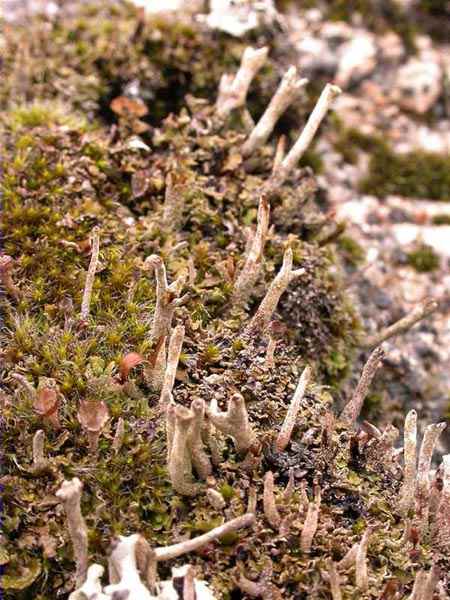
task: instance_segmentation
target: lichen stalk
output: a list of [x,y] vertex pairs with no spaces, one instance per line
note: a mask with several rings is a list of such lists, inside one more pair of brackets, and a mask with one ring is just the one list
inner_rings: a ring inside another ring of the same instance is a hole
[[125,424],[124,420],[121,416],[118,420],[112,446],[113,451],[117,454],[120,450],[123,444],[125,432]]
[[422,534],[428,526],[429,500],[431,482],[430,479],[430,472],[432,456],[438,439],[442,432],[446,427],[446,423],[442,422],[437,424],[430,424],[425,430],[424,435],[420,449],[418,461],[415,506],[416,525]]
[[330,586],[330,590],[332,598],[332,600],[342,600],[342,593],[341,589],[339,576],[336,568],[336,564],[330,558],[327,563],[328,567],[328,573]]
[[36,474],[46,469],[48,465],[48,461],[45,457],[44,449],[45,437],[45,432],[42,430],[38,430],[33,437],[32,451],[33,455],[33,470]]
[[202,435],[205,413],[205,404],[203,400],[199,398],[192,400],[191,408],[194,418],[189,432],[188,445],[191,456],[192,463],[197,474],[201,479],[205,480],[212,474],[212,467],[210,459],[205,450]]
[[281,135],[277,143],[274,158],[272,169],[272,178],[279,168],[285,156],[286,148],[286,135]]
[[216,106],[216,113],[221,119],[225,119],[233,110],[245,106],[247,94],[251,83],[257,73],[265,63],[268,55],[268,47],[257,49],[251,47],[247,47],[242,55],[241,64],[236,75],[224,74],[221,79],[219,86],[219,91]]
[[414,308],[411,312],[401,319],[393,324],[387,327],[378,333],[371,336],[362,341],[361,347],[366,348],[372,348],[397,335],[405,333],[417,323],[430,315],[437,310],[438,306],[437,302],[433,300],[428,300]]
[[450,455],[448,454],[443,457],[443,486],[435,519],[436,525],[435,533],[433,542],[435,546],[444,552],[448,552],[450,549]]
[[321,491],[319,486],[315,484],[314,495],[314,500],[309,503],[307,513],[301,533],[300,544],[302,552],[309,553],[311,549],[313,539],[317,529],[318,525],[321,501]]
[[243,146],[242,151],[244,158],[249,156],[265,143],[271,134],[278,120],[288,107],[298,96],[300,91],[308,82],[306,78],[299,79],[297,75],[297,70],[295,66],[291,66],[284,75],[277,89],[268,106]]
[[286,416],[276,440],[275,445],[276,452],[283,452],[289,444],[295,425],[299,409],[307,387],[311,378],[311,369],[307,365],[303,371],[289,406]]
[[18,288],[15,284],[12,278],[12,269],[14,262],[11,256],[7,255],[0,255],[0,281],[7,293],[16,299],[20,298],[20,292]]
[[366,529],[358,546],[355,558],[355,579],[356,587],[361,591],[367,591],[369,584],[368,578],[367,555],[367,551],[369,539],[371,532],[370,528]]
[[255,314],[252,318],[246,330],[246,334],[250,335],[259,331],[262,332],[268,325],[282,295],[286,290],[289,284],[295,279],[304,274],[304,269],[293,270],[293,253],[290,247],[285,252],[283,258],[283,262],[280,270],[271,283],[267,292],[260,304]]
[[69,600],[109,600],[109,597],[102,593],[102,588],[101,579],[104,573],[104,567],[96,563],[90,565],[87,571],[86,579],[82,586],[77,589],[69,595]]
[[182,406],[176,405],[174,414],[175,418],[173,438],[170,454],[168,461],[168,471],[172,485],[175,491],[182,495],[191,496],[196,495],[199,491],[200,485],[192,483],[192,466],[188,444],[188,437],[190,428],[194,418],[193,412]]
[[76,567],[76,585],[80,586],[85,582],[88,565],[88,531],[81,510],[80,502],[83,485],[81,481],[77,478],[73,478],[71,481],[65,480],[57,492],[56,495],[63,503],[68,523],[69,534],[72,542]]
[[174,385],[177,369],[185,334],[185,327],[179,324],[173,331],[170,337],[169,341],[166,366],[161,393],[160,398],[160,406],[165,406],[168,404]]
[[404,435],[404,473],[399,505],[401,514],[407,514],[413,505],[416,480],[417,444],[417,414],[415,410],[410,410],[405,418]]
[[104,588],[105,593],[111,597],[138,598],[141,600],[151,600],[154,598],[141,580],[137,564],[137,547],[140,537],[137,533],[129,536],[119,536],[114,548],[109,558],[109,573],[114,573],[113,582]]
[[427,574],[424,587],[422,596],[423,600],[425,600],[433,598],[434,592],[440,575],[440,571],[439,567],[434,563]]
[[255,440],[255,435],[251,427],[246,406],[245,401],[242,395],[238,393],[234,393],[229,400],[227,411],[223,412],[219,411],[215,399],[212,400],[208,411],[208,415],[211,421],[216,428],[223,433],[232,437],[237,451],[243,453],[247,452],[251,447]]
[[289,477],[288,482],[283,493],[283,499],[286,501],[290,499],[295,491],[295,479],[294,468],[290,466],[289,471]]
[[409,600],[425,600],[423,595],[426,584],[426,580],[427,576],[425,571],[421,570],[417,572],[414,582],[412,592],[408,599]]
[[246,303],[252,292],[260,272],[264,249],[269,227],[270,206],[266,197],[264,195],[260,200],[258,209],[257,224],[257,228],[246,257],[244,265],[236,280],[233,290],[232,297],[232,305],[235,307],[240,307]]
[[272,472],[268,471],[265,475],[264,479],[263,502],[264,514],[268,522],[272,528],[278,530],[281,523],[281,516],[277,508],[274,492],[274,477]]
[[169,546],[157,548],[155,550],[156,559],[158,562],[167,560],[171,560],[190,552],[195,551],[201,548],[215,540],[219,539],[223,536],[240,529],[248,527],[254,523],[256,516],[252,513],[247,513],[242,516],[233,519],[224,523],[224,524],[214,528],[208,532],[195,538]]
[[187,295],[179,296],[187,278],[183,275],[177,278],[173,283],[169,285],[167,279],[166,268],[162,259],[157,255],[152,255],[145,260],[144,266],[146,270],[154,269],[157,283],[156,295],[157,295],[155,311],[152,323],[151,334],[153,340],[157,341],[168,336],[170,331],[173,317],[176,308],[184,303],[187,299]]
[[270,335],[266,350],[266,353],[264,361],[264,367],[267,371],[273,369],[275,362],[275,350],[278,344],[278,340],[271,336]]
[[312,141],[320,125],[336,97],[341,93],[340,87],[330,84],[326,84],[305,126],[296,142],[273,174],[272,179],[272,185],[279,186],[284,182],[290,173],[295,167]]
[[81,321],[85,321],[88,317],[90,312],[90,308],[93,286],[96,272],[98,267],[100,238],[99,237],[99,228],[95,226],[92,232],[91,243],[92,246],[90,263],[88,268],[82,300],[80,315]]
[[341,420],[351,426],[355,423],[361,411],[364,400],[368,392],[371,383],[385,355],[384,351],[381,347],[377,347],[371,354],[364,367],[356,389],[351,399],[344,408],[341,415]]
[[166,230],[177,231],[182,226],[183,220],[183,208],[182,188],[181,181],[177,180],[182,178],[181,174],[168,173],[166,180],[166,185],[164,201],[163,216],[163,223]]

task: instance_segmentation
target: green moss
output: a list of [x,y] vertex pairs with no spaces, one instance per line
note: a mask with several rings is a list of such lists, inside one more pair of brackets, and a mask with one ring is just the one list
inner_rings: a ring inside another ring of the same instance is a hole
[[431,247],[423,243],[421,246],[412,251],[407,254],[408,264],[414,268],[417,272],[430,272],[439,268],[440,264],[440,258]]
[[450,156],[421,151],[411,152],[399,155],[394,153],[387,145],[380,142],[377,149],[371,154],[368,174],[360,183],[360,190],[365,193],[373,194],[382,197],[390,194],[403,196],[445,201],[450,201]]
[[367,174],[362,177],[359,183],[359,188],[362,193],[372,194],[382,198],[388,195],[397,195],[435,200],[450,201],[450,155],[419,151],[410,152],[403,154],[396,154],[385,140],[378,136],[371,136],[364,134],[353,128],[346,129],[339,120],[335,118],[334,125],[337,132],[337,137],[334,145],[346,161],[355,164],[358,157],[358,151],[362,150],[370,155],[369,165]]
[[339,251],[342,255],[345,261],[351,265],[355,267],[359,266],[364,262],[365,258],[365,252],[361,245],[353,238],[349,236],[345,235],[341,235],[337,240],[337,246]]
[[433,225],[450,225],[450,214],[443,213],[441,214],[437,214],[432,217],[432,221]]

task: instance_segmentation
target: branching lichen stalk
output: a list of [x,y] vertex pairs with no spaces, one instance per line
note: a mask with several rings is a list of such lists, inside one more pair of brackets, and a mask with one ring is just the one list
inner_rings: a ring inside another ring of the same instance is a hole
[[269,225],[270,207],[267,198],[263,196],[259,202],[256,233],[253,237],[244,265],[236,280],[233,290],[232,299],[232,303],[233,307],[240,307],[246,303],[252,292],[259,275],[263,256],[264,246],[266,241]]
[[172,284],[168,285],[166,270],[163,260],[158,255],[152,255],[145,260],[144,265],[146,269],[154,268],[157,285],[157,293],[156,306],[152,324],[151,333],[153,340],[157,341],[168,336],[169,334],[173,317],[176,307],[181,306],[187,299],[187,295],[180,296],[186,277],[183,275],[177,278]]
[[45,437],[45,432],[42,430],[38,430],[33,437],[33,444],[32,448],[33,452],[33,470],[36,474],[46,469],[48,465],[48,461],[45,457],[44,449]]
[[247,94],[251,83],[257,73],[265,63],[268,55],[268,47],[257,49],[251,47],[247,47],[243,54],[238,72],[234,76],[230,74],[224,74],[221,79],[219,86],[219,92],[216,107],[217,115],[224,120],[234,109],[245,106]]
[[116,429],[112,445],[112,448],[116,454],[119,452],[123,444],[124,437],[125,431],[125,424],[124,420],[121,416],[117,421]]
[[223,433],[232,437],[237,451],[244,453],[250,449],[255,440],[255,435],[250,425],[247,411],[245,401],[242,395],[238,393],[234,393],[229,400],[227,412],[218,411],[216,399],[212,399],[208,412],[209,417],[214,426]]
[[159,561],[171,560],[190,552],[195,551],[201,548],[215,540],[219,539],[223,536],[240,529],[248,527],[254,523],[256,516],[252,513],[247,513],[242,516],[235,518],[221,525],[198,537],[173,545],[155,549],[156,559]]
[[283,262],[280,270],[274,279],[271,283],[267,292],[255,314],[246,329],[246,334],[250,335],[254,333],[264,331],[269,323],[282,295],[286,290],[289,284],[295,279],[305,273],[304,269],[293,270],[293,253],[290,247],[285,252],[283,258]]
[[297,75],[297,68],[292,65],[286,73],[285,73],[279,86],[265,111],[243,146],[242,152],[245,157],[249,156],[266,142],[273,130],[278,120],[288,107],[297,98],[300,91],[309,81],[306,79],[299,79]]
[[398,321],[382,330],[378,333],[365,339],[360,345],[364,348],[372,348],[379,345],[383,342],[397,335],[404,333],[413,327],[416,323],[430,315],[437,310],[438,306],[437,302],[433,300],[429,300],[416,307],[407,315]]
[[336,97],[341,93],[340,87],[330,84],[326,84],[303,130],[294,145],[280,164],[272,176],[272,186],[277,187],[281,185],[286,179],[292,170],[294,169],[312,141],[321,123]]

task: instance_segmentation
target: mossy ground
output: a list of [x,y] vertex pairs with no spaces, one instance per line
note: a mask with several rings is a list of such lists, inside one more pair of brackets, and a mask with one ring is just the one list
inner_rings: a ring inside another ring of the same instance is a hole
[[[245,245],[244,225],[254,225],[259,191],[270,173],[273,148],[268,145],[249,169],[238,152],[244,136],[240,122],[214,129],[211,110],[184,96],[189,92],[213,101],[221,74],[237,64],[245,42],[166,23],[142,24],[136,11],[118,6],[86,11],[83,17],[49,26],[36,23],[31,49],[22,30],[11,34],[5,56],[2,118],[4,155],[3,222],[4,251],[15,259],[13,278],[21,293],[17,300],[2,296],[2,400],[4,578],[5,598],[65,598],[73,585],[73,562],[64,514],[54,495],[62,480],[77,476],[84,482],[82,509],[88,523],[91,559],[102,562],[114,534],[140,531],[155,546],[173,542],[187,534],[195,535],[245,511],[249,486],[255,486],[261,499],[263,472],[275,470],[279,498],[292,466],[297,482],[319,480],[323,498],[320,521],[310,556],[300,552],[299,540],[305,512],[299,514],[299,491],[281,508],[291,524],[289,535],[279,535],[266,524],[259,508],[255,530],[234,535],[189,558],[224,599],[241,597],[234,580],[239,571],[256,578],[268,561],[273,562],[273,580],[287,598],[329,598],[328,584],[321,574],[329,557],[339,560],[369,525],[379,526],[369,546],[370,591],[361,597],[377,598],[390,577],[409,590],[416,570],[402,541],[404,522],[394,513],[391,501],[399,486],[398,474],[354,453],[354,433],[339,425],[327,432],[334,411],[330,385],[336,399],[358,336],[358,322],[340,284],[337,250],[331,245],[320,245],[319,235],[328,222],[318,219],[308,172],[298,171],[272,200],[274,231],[267,243],[264,269],[247,312],[229,306],[234,274],[240,268]],[[194,396],[219,395],[222,406],[236,387],[245,396],[251,420],[261,443],[261,453],[243,465],[228,441],[224,445],[224,464],[213,473],[228,505],[223,514],[211,508],[204,495],[188,500],[174,493],[167,476],[164,422],[158,408],[158,394],[147,385],[138,367],[125,386],[114,380],[121,357],[133,350],[150,359],[155,343],[149,332],[155,301],[154,277],[141,270],[144,259],[155,252],[164,258],[170,280],[190,270],[189,299],[175,316],[187,329],[174,395],[176,401],[188,405]],[[275,370],[262,369],[267,340],[261,335],[250,341],[242,337],[243,327],[278,269],[287,244],[293,248],[295,265],[307,271],[300,286],[292,285],[280,306],[279,316],[287,325],[287,334],[277,349]],[[109,102],[136,78],[149,109],[148,130],[141,135],[150,151],[130,147],[130,123],[110,124]],[[53,377],[65,398],[60,408],[61,431],[44,424],[12,375],[18,373],[37,386],[40,377]],[[306,396],[290,450],[281,454],[272,453],[274,433],[280,425],[304,364],[313,366],[316,381]],[[104,399],[112,417],[100,440],[98,456],[91,456],[76,416],[80,399]],[[186,183],[182,199],[182,228],[175,233],[161,223],[167,173],[178,173]],[[100,227],[100,267],[95,277],[90,317],[81,325],[78,316],[90,254],[89,238],[94,226]],[[30,472],[32,437],[38,428],[45,428],[52,473],[36,476]],[[268,100],[276,78],[268,66],[255,83],[260,96],[252,108]],[[116,455],[111,446],[118,417],[125,419],[126,431],[123,448]],[[430,549],[424,544],[413,561],[429,565]],[[352,574],[343,588],[350,599],[356,593]],[[303,206],[293,221],[290,216],[294,207]],[[170,565],[162,566],[160,576],[166,575]]]

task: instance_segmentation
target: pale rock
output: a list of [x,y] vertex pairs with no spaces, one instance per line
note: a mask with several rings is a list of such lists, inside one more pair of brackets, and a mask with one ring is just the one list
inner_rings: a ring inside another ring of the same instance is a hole
[[301,66],[302,73],[306,73],[318,70],[326,70],[334,73],[338,63],[336,53],[332,52],[326,41],[315,36],[311,35],[305,35],[300,38],[296,44],[296,49],[299,54],[299,62]]
[[236,37],[240,37],[252,30],[263,25],[269,25],[276,21],[278,16],[273,0],[211,0],[210,5],[210,13],[206,16],[199,16],[199,19],[203,21],[212,29],[217,29]]
[[397,63],[405,56],[405,51],[403,43],[399,35],[392,31],[379,37],[377,41],[380,51],[381,55],[383,59],[392,63]]
[[446,225],[440,226],[420,226],[409,223],[402,223],[391,226],[393,233],[398,243],[403,246],[409,245],[416,241],[419,241],[433,248],[436,253],[446,257],[450,257],[450,226]]
[[377,48],[373,34],[366,32],[361,32],[347,42],[343,44],[339,50],[339,59],[335,82],[339,87],[344,88],[354,81],[357,81],[369,75],[375,69],[377,62]]
[[145,12],[149,14],[174,13],[194,14],[202,11],[204,5],[203,0],[164,0],[164,3],[159,0],[132,0],[133,4],[141,8],[144,8]]
[[435,60],[421,59],[412,59],[398,70],[393,96],[396,102],[402,107],[420,114],[426,113],[436,102],[442,91],[442,71],[440,66]]

